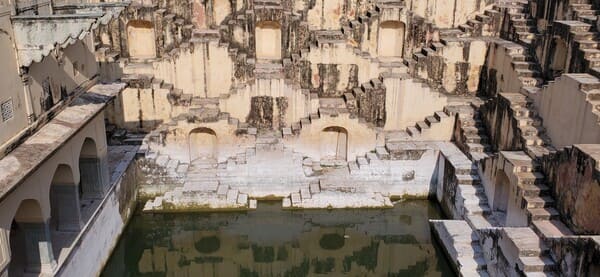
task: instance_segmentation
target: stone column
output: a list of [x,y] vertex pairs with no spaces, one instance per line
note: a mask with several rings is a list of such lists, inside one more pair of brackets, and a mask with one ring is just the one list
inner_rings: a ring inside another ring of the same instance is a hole
[[51,199],[53,212],[51,216],[55,217],[57,225],[59,231],[78,231],[81,229],[82,225],[80,210],[79,192],[77,186],[73,184],[52,184],[51,191]]
[[81,185],[84,198],[89,199],[99,199],[103,198],[106,188],[102,166],[100,159],[96,158],[80,158],[79,165],[81,180],[80,186]]
[[18,223],[20,229],[24,232],[25,238],[25,244],[26,262],[25,271],[34,273],[39,272],[44,272],[48,273],[53,271],[56,266],[56,262],[53,255],[52,244],[50,237],[50,232],[49,225],[45,221],[40,223]]

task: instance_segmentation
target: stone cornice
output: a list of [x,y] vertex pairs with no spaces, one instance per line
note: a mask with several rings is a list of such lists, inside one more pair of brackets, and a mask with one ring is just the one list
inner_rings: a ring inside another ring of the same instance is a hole
[[57,14],[45,15],[19,15],[11,17],[14,30],[15,43],[17,47],[19,62],[21,67],[29,67],[32,63],[41,61],[44,57],[49,55],[52,50],[64,48],[83,38],[93,30],[97,28],[100,24],[104,25],[109,23],[112,19],[117,18],[130,2],[112,2],[108,3],[81,4],[67,5],[59,5],[55,7]]

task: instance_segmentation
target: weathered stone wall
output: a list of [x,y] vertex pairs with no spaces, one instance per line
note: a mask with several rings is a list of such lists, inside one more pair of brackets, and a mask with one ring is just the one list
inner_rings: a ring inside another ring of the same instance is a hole
[[600,200],[600,171],[598,168],[598,161],[600,158],[600,148],[596,145],[577,145],[543,157],[540,162],[542,170],[547,179],[547,183],[551,188],[558,209],[564,222],[577,234],[600,234],[600,211],[597,207]]
[[518,127],[519,122],[515,118],[515,113],[511,107],[511,103],[505,98],[499,96],[490,100],[480,107],[481,115],[487,130],[488,130],[489,140],[493,148],[499,151],[509,151],[522,150],[521,131]]
[[600,237],[596,236],[597,237],[566,237],[548,241],[549,245],[556,258],[560,268],[560,271],[566,276],[596,276],[600,274]]
[[470,0],[464,1],[454,0],[450,1],[428,0],[424,1],[420,0],[412,0],[408,1],[405,1],[406,5],[417,15],[435,23],[439,28],[447,28],[456,27],[461,24],[465,23],[469,16],[481,11],[488,5],[492,4],[493,0]]

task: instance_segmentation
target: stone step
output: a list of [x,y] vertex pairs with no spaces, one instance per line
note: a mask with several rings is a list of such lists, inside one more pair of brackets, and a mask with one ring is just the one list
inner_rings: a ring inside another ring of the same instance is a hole
[[560,217],[560,213],[554,208],[550,207],[545,207],[547,208],[534,208],[528,209],[529,216],[529,220],[531,221],[548,220],[554,220],[559,218]]
[[516,253],[520,257],[540,257],[548,252],[548,248],[538,236],[531,228],[525,227],[505,227],[500,230],[504,237],[510,241],[510,244],[505,244],[502,250],[506,253]]
[[523,272],[539,272],[554,271],[558,269],[557,265],[552,258],[546,255],[539,257],[519,257],[517,265]]
[[543,238],[558,238],[566,236],[571,236],[575,234],[560,220],[539,220],[532,222],[532,227],[539,236]]
[[483,252],[479,244],[479,238],[466,221],[460,220],[430,220],[435,236],[445,249],[449,259],[452,262],[455,269],[462,276],[479,276],[478,271],[483,270],[487,268],[486,262],[483,258]]
[[550,207],[554,205],[554,200],[552,197],[546,196],[535,196],[531,197],[525,196],[523,198],[525,202],[528,209],[533,208],[541,208]]

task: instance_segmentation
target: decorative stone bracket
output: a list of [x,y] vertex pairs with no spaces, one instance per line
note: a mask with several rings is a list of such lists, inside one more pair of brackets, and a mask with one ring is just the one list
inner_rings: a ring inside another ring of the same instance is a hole
[[54,11],[59,14],[47,15],[20,15],[12,17],[13,27],[19,62],[21,67],[28,67],[35,62],[40,62],[43,58],[47,56],[55,49],[62,49],[85,37],[90,32],[95,29],[101,24],[108,24],[113,18],[117,18],[124,9],[131,2],[111,2],[107,3],[84,4],[56,6]]

